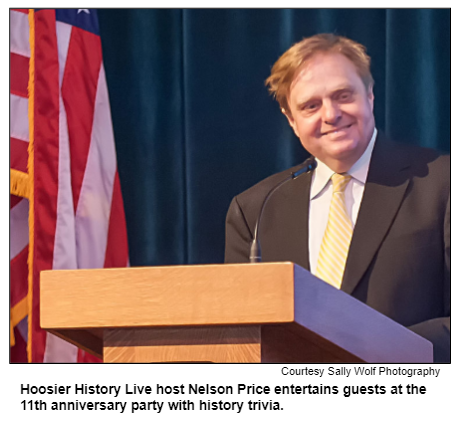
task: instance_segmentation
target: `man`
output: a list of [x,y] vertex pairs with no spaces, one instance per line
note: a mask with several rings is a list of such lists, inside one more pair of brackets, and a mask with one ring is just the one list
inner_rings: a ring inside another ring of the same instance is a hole
[[[266,204],[259,231],[263,261],[292,261],[306,268],[314,274],[431,341],[434,345],[435,362],[450,362],[450,159],[431,150],[392,142],[376,131],[373,113],[373,79],[370,72],[370,60],[363,46],[351,40],[330,34],[321,34],[301,41],[284,53],[274,65],[267,84],[281,106],[281,110],[306,150],[317,159],[316,170],[289,182],[278,189]],[[266,193],[299,166],[272,176],[234,198],[228,211],[226,227],[226,263],[247,262],[256,221]]]

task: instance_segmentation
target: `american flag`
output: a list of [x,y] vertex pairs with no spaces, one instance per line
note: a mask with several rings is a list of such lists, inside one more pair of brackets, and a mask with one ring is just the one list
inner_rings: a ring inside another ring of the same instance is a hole
[[24,347],[27,343],[27,359],[32,362],[69,362],[94,361],[92,357],[64,341],[40,329],[39,312],[39,275],[41,270],[116,267],[127,267],[128,254],[125,218],[116,161],[116,156],[97,16],[95,9],[11,9],[10,14],[10,184],[10,251],[11,361],[19,361],[26,358]]

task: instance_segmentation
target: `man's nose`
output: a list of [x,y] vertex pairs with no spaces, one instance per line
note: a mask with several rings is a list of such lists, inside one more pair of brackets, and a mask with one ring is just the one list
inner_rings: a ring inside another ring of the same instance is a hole
[[325,101],[323,104],[323,115],[322,113],[323,122],[330,125],[335,125],[340,119],[342,115],[341,110],[339,104],[338,104],[333,101]]

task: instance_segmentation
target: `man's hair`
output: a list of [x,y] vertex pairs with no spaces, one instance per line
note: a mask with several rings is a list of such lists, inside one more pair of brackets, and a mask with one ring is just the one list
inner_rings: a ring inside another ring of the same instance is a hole
[[318,34],[309,38],[305,38],[291,47],[280,57],[272,67],[271,74],[265,81],[269,91],[279,103],[282,110],[290,115],[288,100],[291,85],[303,65],[315,55],[319,53],[340,53],[349,59],[355,66],[366,88],[372,87],[374,82],[370,70],[370,58],[366,53],[366,48],[362,45],[348,38],[327,33],[325,34]]

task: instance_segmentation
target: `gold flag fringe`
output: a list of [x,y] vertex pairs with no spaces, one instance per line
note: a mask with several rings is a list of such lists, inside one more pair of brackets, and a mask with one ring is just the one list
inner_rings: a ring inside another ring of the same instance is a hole
[[25,297],[13,307],[10,311],[10,346],[15,346],[14,327],[28,315],[28,297]]
[[29,186],[30,188],[29,179],[29,174],[14,169],[10,169],[10,192],[11,194],[25,198],[29,198]]

